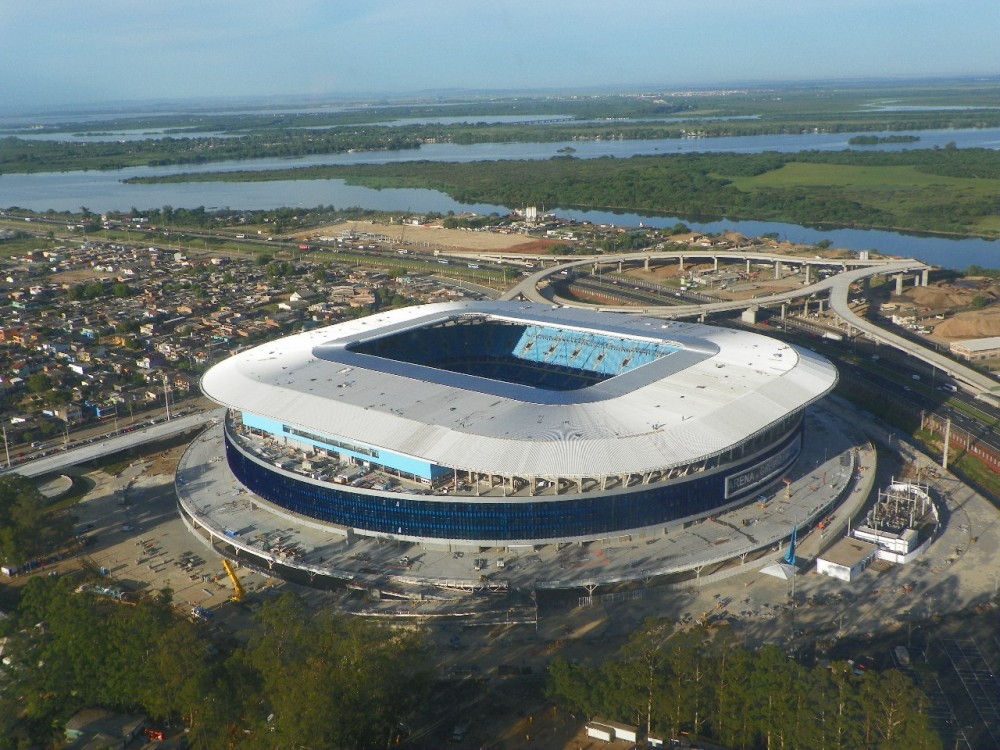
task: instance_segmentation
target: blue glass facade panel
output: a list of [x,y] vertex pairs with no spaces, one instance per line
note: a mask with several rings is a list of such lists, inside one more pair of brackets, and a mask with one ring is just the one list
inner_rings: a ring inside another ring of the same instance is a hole
[[552,540],[569,537],[599,537],[634,529],[665,524],[691,516],[706,515],[718,507],[758,491],[756,484],[726,501],[726,477],[750,469],[793,445],[788,465],[795,461],[802,438],[802,422],[797,428],[765,454],[710,475],[683,482],[648,486],[633,491],[602,495],[564,495],[559,497],[511,499],[501,501],[421,499],[390,493],[384,495],[361,493],[340,485],[317,485],[281,474],[244,454],[226,438],[227,460],[236,478],[255,494],[279,506],[317,520],[382,534],[457,540]]
[[267,418],[244,410],[242,414],[243,424],[247,427],[260,430],[276,437],[289,437],[298,442],[333,451],[344,457],[372,463],[395,470],[403,474],[409,474],[426,479],[436,479],[449,473],[450,469],[379,448],[356,445],[357,450],[351,450],[344,441],[331,436],[312,435],[304,431],[291,432],[293,429],[279,421]]

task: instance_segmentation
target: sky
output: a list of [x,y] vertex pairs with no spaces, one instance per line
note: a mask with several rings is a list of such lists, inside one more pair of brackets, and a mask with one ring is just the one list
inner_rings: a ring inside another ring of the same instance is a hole
[[830,79],[950,77],[1000,74],[1000,0],[559,0],[85,0],[0,0],[0,115],[117,102],[290,95],[319,101],[332,97],[406,95],[445,90],[607,90],[634,88],[665,90],[738,84]]

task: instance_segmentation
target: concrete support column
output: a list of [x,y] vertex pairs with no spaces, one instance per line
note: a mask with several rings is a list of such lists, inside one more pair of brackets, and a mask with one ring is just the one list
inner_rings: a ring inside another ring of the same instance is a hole
[[903,274],[897,274],[895,278],[895,294],[900,296],[903,292],[903,286],[904,278]]
[[679,256],[679,269],[682,274],[684,271],[684,258],[683,256]]
[[921,273],[920,281],[920,285],[924,287],[928,286],[929,280],[929,269],[924,269]]
[[713,270],[718,273],[719,267],[719,259],[716,255],[713,259]]
[[809,311],[809,302],[808,298],[806,298],[803,304],[803,316],[808,317]]
[[943,452],[941,465],[943,469],[948,470],[951,424],[951,420],[949,417],[946,421],[945,432],[943,443]]
[[647,257],[644,260],[644,271],[648,272],[650,269],[650,259],[651,258]]
[[745,260],[745,271],[748,276],[751,272],[751,262],[749,258]]
[[595,262],[592,267],[592,273],[593,275],[597,275],[598,271],[598,264]]
[[774,279],[780,279],[781,277],[782,266],[781,261],[775,261],[775,270]]
[[811,265],[807,264],[804,264],[805,277],[805,281],[806,285],[811,284]]
[[781,308],[781,321],[785,321],[787,313],[787,303],[782,303]]
[[622,273],[623,269],[623,261],[619,260],[621,261],[618,261],[618,273]]

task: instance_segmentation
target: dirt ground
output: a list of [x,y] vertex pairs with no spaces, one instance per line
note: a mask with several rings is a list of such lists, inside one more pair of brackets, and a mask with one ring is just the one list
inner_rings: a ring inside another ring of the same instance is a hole
[[147,472],[151,475],[167,475],[172,476],[175,474],[178,463],[181,457],[188,446],[184,444],[153,454],[143,457],[147,464]]
[[518,253],[548,253],[552,247],[565,243],[542,240],[519,234],[500,234],[493,232],[482,232],[454,229],[446,229],[438,225],[409,225],[387,224],[364,221],[351,221],[314,229],[291,236],[296,239],[307,240],[319,236],[328,236],[345,231],[380,234],[390,237],[395,241],[436,246],[453,251],[467,250],[476,252],[509,250],[516,248]]
[[[933,339],[944,343],[960,340],[996,336],[1000,336],[1000,305],[996,304],[1000,297],[1000,286],[994,280],[982,278],[967,278],[958,283],[947,282],[908,289],[901,295],[893,295],[892,302],[913,305],[923,313],[948,316],[933,325]],[[985,308],[971,309],[976,299],[985,303]]]
[[948,341],[1000,336],[1000,308],[958,313],[951,318],[942,322],[934,328],[934,337],[941,340]]
[[91,268],[82,268],[66,271],[60,271],[56,273],[51,277],[54,282],[62,284],[74,284],[91,282],[102,278],[106,278],[110,275],[105,271],[101,271]]

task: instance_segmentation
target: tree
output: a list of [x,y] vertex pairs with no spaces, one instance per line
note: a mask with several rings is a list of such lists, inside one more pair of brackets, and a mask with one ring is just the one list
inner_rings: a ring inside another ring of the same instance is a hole
[[200,708],[205,696],[210,670],[209,662],[206,658],[204,638],[192,623],[185,620],[177,620],[159,634],[145,664],[158,679],[145,681],[141,692],[143,704],[151,715],[162,720],[177,716],[186,717],[193,726],[200,717]]
[[912,680],[895,668],[883,672],[868,674],[864,677],[864,701],[867,711],[871,714],[879,748],[909,750],[936,750],[941,747],[941,743],[932,730],[928,713],[929,702],[926,696],[913,684]]
[[9,565],[20,566],[52,548],[69,537],[69,521],[48,518],[44,511],[45,499],[30,480],[17,474],[0,475],[0,560]]
[[753,672],[753,654],[748,649],[723,647],[719,656],[717,691],[716,703],[718,707],[716,720],[717,736],[723,743],[736,747],[748,747],[753,739],[753,717],[750,690],[750,677]]
[[328,611],[308,617],[304,603],[294,595],[286,594],[260,608],[258,635],[246,649],[245,662],[254,670],[260,682],[260,703],[248,711],[248,729],[257,736],[269,738],[262,747],[282,748],[296,746],[334,748],[387,746],[395,726],[412,712],[425,695],[426,679],[419,648],[422,638],[414,631],[393,630]]
[[46,373],[39,372],[30,375],[27,381],[28,389],[35,394],[42,394],[50,390],[53,386],[53,381]]

